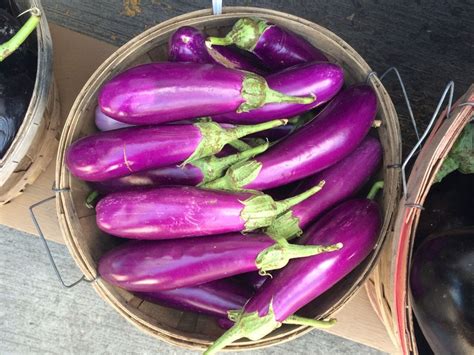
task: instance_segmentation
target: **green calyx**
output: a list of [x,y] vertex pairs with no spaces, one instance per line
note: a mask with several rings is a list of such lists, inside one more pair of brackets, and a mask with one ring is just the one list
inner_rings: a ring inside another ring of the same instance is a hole
[[226,169],[232,165],[238,162],[247,160],[263,152],[268,149],[269,143],[267,142],[263,144],[254,148],[251,148],[245,151],[224,157],[220,158],[213,156],[203,158],[196,161],[191,164],[200,169],[203,175],[203,181],[197,186],[200,186],[208,182],[216,179],[222,177]]
[[85,202],[85,206],[90,209],[94,209],[97,204],[100,197],[100,193],[98,191],[94,190],[87,196]]
[[245,228],[244,232],[252,231],[259,228],[263,228],[271,225],[279,215],[285,212],[293,206],[303,201],[321,190],[325,182],[321,181],[319,184],[308,190],[298,195],[279,201],[274,201],[271,196],[263,194],[254,195],[242,202],[245,206],[242,211],[240,216],[245,222]]
[[247,72],[244,77],[242,84],[241,95],[244,101],[237,110],[237,113],[248,112],[269,103],[286,103],[309,104],[316,100],[316,96],[299,97],[286,95],[270,88],[264,78],[258,75]]
[[287,265],[291,259],[307,257],[317,255],[323,253],[337,251],[343,247],[342,243],[325,246],[317,245],[297,245],[288,243],[286,240],[282,239],[277,241],[275,244],[260,252],[256,259],[256,266],[258,267],[260,275],[266,275],[268,271],[280,269]]
[[250,134],[262,131],[287,124],[287,120],[282,119],[280,120],[275,120],[262,123],[261,124],[236,126],[233,128],[227,129],[223,128],[218,124],[214,122],[198,122],[194,124],[200,131],[201,135],[201,140],[192,155],[185,160],[182,164],[182,166],[202,158],[216,154],[227,144],[234,142],[240,138]]
[[247,338],[251,340],[258,340],[269,334],[274,330],[278,328],[283,324],[292,324],[310,326],[317,328],[325,329],[334,325],[336,321],[334,319],[326,320],[317,320],[296,316],[291,316],[282,322],[276,320],[276,318],[273,306],[273,302],[270,302],[269,309],[266,315],[262,316],[259,316],[258,312],[246,313],[247,312],[234,313],[236,316],[235,324],[211,345],[204,353],[206,355],[214,354],[228,345],[241,338]]
[[465,127],[448,154],[436,176],[435,182],[440,182],[447,175],[456,170],[464,174],[474,174],[474,124],[468,123]]
[[281,240],[289,240],[295,237],[299,237],[303,232],[299,225],[300,221],[298,217],[294,216],[292,210],[288,210],[283,214],[277,217],[271,225],[265,230],[265,234],[269,236],[278,241]]
[[255,160],[249,160],[237,163],[233,165],[227,170],[225,175],[202,186],[207,188],[231,191],[242,191],[244,186],[250,183],[257,178],[262,167],[261,163]]
[[222,45],[224,46],[234,44],[240,48],[251,52],[255,47],[260,38],[263,33],[270,25],[263,20],[251,18],[242,18],[237,21],[229,33],[224,37],[207,37],[206,44],[209,48],[213,45]]
[[39,9],[35,7],[30,10],[31,16],[20,29],[11,39],[4,43],[0,45],[0,63],[4,60],[23,44],[23,43],[27,38],[35,29],[40,21],[41,13]]

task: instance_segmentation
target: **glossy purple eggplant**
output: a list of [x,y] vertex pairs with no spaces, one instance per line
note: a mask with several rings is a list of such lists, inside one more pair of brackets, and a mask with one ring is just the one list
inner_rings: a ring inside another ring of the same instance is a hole
[[343,243],[342,249],[334,252],[290,261],[286,267],[278,272],[260,288],[244,307],[242,312],[234,312],[233,320],[237,323],[212,345],[205,354],[211,354],[238,339],[244,337],[254,340],[260,339],[278,327],[283,323],[323,327],[331,326],[335,320],[317,320],[294,316],[295,312],[328,290],[360,264],[369,254],[375,245],[381,225],[381,220],[379,208],[376,202],[368,199],[355,199],[343,203],[332,210],[310,228],[307,232],[306,245],[333,243]]
[[96,191],[102,193],[108,193],[120,191],[126,191],[166,185],[174,185],[197,186],[221,177],[225,172],[228,167],[237,162],[247,160],[265,151],[268,147],[270,143],[266,142],[263,144],[239,153],[227,154],[223,157],[208,156],[195,161],[184,166],[174,165],[144,171],[121,177],[109,180],[90,183]]
[[175,125],[131,127],[113,131],[103,132],[82,138],[78,140],[68,147],[66,154],[66,165],[73,175],[85,181],[103,181],[128,175],[138,172],[180,163],[184,161],[183,165],[217,153],[222,149],[225,144],[230,143],[246,135],[287,123],[285,120],[278,120],[259,125],[249,126],[241,126],[226,130],[214,122],[201,122],[185,125]]
[[367,85],[356,85],[345,90],[336,96],[317,117],[296,132],[270,148],[267,152],[252,160],[236,164],[228,169],[224,177],[204,185],[205,187],[230,190],[245,189],[265,190],[290,183],[321,171],[336,163],[354,151],[368,133],[377,111],[377,98],[373,89]]
[[228,112],[247,112],[271,102],[291,102],[303,105],[314,102],[314,98],[309,96],[303,97],[294,97],[283,94],[269,88],[264,78],[256,74],[223,67],[219,65],[190,63],[182,63],[162,62],[145,64],[126,70],[109,81],[101,89],[99,95],[99,105],[105,114],[122,122],[133,124],[155,124],[220,114]]
[[99,228],[106,233],[121,237],[136,239],[172,239],[242,231],[247,232],[270,225],[278,215],[286,211],[292,206],[319,191],[325,182],[323,182],[300,194],[281,201],[274,201],[269,195],[246,192],[232,193],[228,192],[208,190],[187,186],[179,186],[161,187],[139,191],[132,191],[112,193],[100,200],[96,207],[96,221]]
[[262,75],[267,74],[258,66],[258,60],[256,57],[252,59],[249,55],[244,54],[225,46],[214,46],[210,48],[205,45],[205,35],[196,28],[188,26],[183,26],[178,29],[171,37],[169,42],[168,57],[171,62],[187,62],[198,63],[219,64],[228,68],[237,69],[248,71]]
[[214,37],[208,37],[207,42],[211,45],[228,45],[235,44],[240,48],[254,53],[265,65],[273,71],[277,71],[302,63],[310,61],[328,61],[325,55],[306,40],[300,36],[274,24],[269,23],[264,20],[251,18],[242,18],[235,23],[232,29],[224,38]]
[[237,276],[238,279],[245,284],[250,286],[253,290],[257,290],[261,288],[265,282],[269,279],[269,275],[262,275],[258,272],[251,272],[243,274]]
[[241,309],[251,296],[253,292],[251,288],[245,287],[229,279],[221,279],[210,282],[194,286],[173,289],[164,291],[146,292],[136,292],[138,296],[148,301],[169,307],[175,308],[179,310],[188,311],[209,315],[222,318],[227,318],[227,311]]
[[312,62],[293,67],[266,77],[267,82],[270,88],[287,95],[296,96],[314,95],[315,99],[312,103],[305,105],[290,103],[270,103],[249,112],[230,112],[219,115],[215,115],[212,117],[214,121],[219,122],[240,123],[247,124],[266,121],[276,118],[285,118],[294,116],[310,110],[327,102],[333,98],[340,90],[344,83],[344,73],[341,67],[332,63]]
[[246,235],[239,233],[228,234],[189,239],[154,241],[131,241],[119,246],[102,256],[99,262],[99,273],[104,280],[116,286],[132,291],[153,292],[193,286],[232,276],[241,273],[260,270],[265,272],[283,267],[293,258],[306,257],[324,252],[338,251],[338,245],[320,246],[307,246],[278,243],[271,238],[262,234]]
[[350,154],[337,163],[322,171],[308,178],[297,188],[295,192],[303,191],[321,180],[325,181],[324,187],[318,194],[307,199],[294,206],[285,213],[277,218],[273,224],[264,231],[273,237],[287,239],[293,236],[300,235],[307,226],[325,212],[339,203],[353,196],[358,190],[364,186],[375,173],[380,166],[383,151],[380,142],[375,138],[369,136]]
[[134,126],[114,119],[107,115],[101,111],[100,106],[97,106],[96,110],[95,111],[95,124],[97,128],[101,131],[109,131]]

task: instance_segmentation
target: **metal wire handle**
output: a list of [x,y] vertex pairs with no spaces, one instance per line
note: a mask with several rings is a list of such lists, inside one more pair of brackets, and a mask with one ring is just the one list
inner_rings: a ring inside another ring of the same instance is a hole
[[[42,231],[34,211],[35,208],[43,204],[56,198],[56,195],[53,195],[38,202],[31,205],[29,209],[33,222],[41,240],[46,250],[49,260],[54,271],[58,279],[63,287],[67,288],[71,288],[82,282],[90,283],[95,281],[99,278],[97,277],[91,280],[87,279],[84,274],[81,278],[70,284],[66,284],[63,279],[57,266],[46,239]],[[53,191],[58,193],[63,191],[67,191],[70,189],[58,189],[53,187]]]
[[212,7],[213,13],[214,15],[218,15],[222,14],[222,0],[212,0]]

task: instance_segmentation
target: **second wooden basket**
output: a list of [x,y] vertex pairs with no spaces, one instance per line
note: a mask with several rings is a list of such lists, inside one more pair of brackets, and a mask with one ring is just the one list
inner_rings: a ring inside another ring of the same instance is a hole
[[[242,17],[257,16],[283,26],[301,35],[323,51],[335,62],[344,67],[347,84],[365,82],[371,69],[358,53],[342,40],[328,30],[304,19],[279,12],[257,8],[242,7],[224,8],[223,15],[212,15],[210,10],[197,11],[169,20],[154,27],[135,38],[116,51],[92,76],[78,96],[70,112],[62,134],[57,158],[56,181],[58,190],[57,211],[63,235],[70,252],[86,277],[93,280],[97,275],[97,263],[102,254],[116,245],[115,239],[100,232],[96,226],[94,212],[84,206],[84,201],[90,190],[88,186],[71,175],[64,164],[64,155],[67,148],[73,141],[97,131],[94,124],[94,110],[97,104],[97,94],[103,83],[125,69],[146,62],[166,60],[168,39],[175,30],[184,25],[197,27],[212,35],[222,35],[228,31],[236,20]],[[203,349],[224,332],[209,317],[179,311],[147,302],[121,289],[110,285],[99,278],[93,285],[97,292],[122,315],[140,329],[167,342],[191,349]],[[378,176],[386,182],[383,194],[379,199],[384,214],[383,225],[377,245],[364,262],[343,280],[304,309],[303,315],[311,317],[325,317],[331,315],[350,299],[363,283],[375,263],[385,236],[391,227],[400,191],[400,181],[399,170],[382,168]],[[383,122],[377,132],[384,149],[383,166],[398,164],[401,158],[400,132],[396,112],[389,96],[376,76],[371,75],[369,81],[377,93],[379,107],[377,119]],[[309,327],[285,325],[259,341],[241,340],[228,347],[232,350],[248,350],[273,345],[293,339],[309,331]]]

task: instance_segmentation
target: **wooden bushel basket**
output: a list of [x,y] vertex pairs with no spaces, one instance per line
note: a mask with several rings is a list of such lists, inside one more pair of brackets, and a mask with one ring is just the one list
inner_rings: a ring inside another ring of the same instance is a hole
[[[70,252],[87,279],[94,279],[97,275],[97,264],[100,257],[117,243],[117,238],[105,235],[96,228],[94,211],[86,208],[84,202],[91,189],[86,184],[73,177],[64,165],[64,155],[68,146],[79,138],[95,132],[94,117],[98,91],[103,84],[121,71],[138,64],[166,59],[168,39],[175,30],[184,25],[196,26],[212,35],[224,35],[240,17],[257,16],[283,26],[303,36],[323,51],[335,62],[344,67],[347,83],[365,82],[371,70],[364,60],[346,43],[329,31],[315,24],[300,18],[279,12],[257,8],[241,7],[224,8],[223,15],[212,15],[211,10],[201,10],[171,19],[156,26],[138,36],[119,49],[98,68],[79,94],[70,112],[61,137],[58,154],[55,180],[58,188],[57,211],[63,235]],[[147,302],[119,288],[110,285],[100,278],[92,283],[97,292],[121,314],[137,327],[164,341],[184,347],[199,350],[204,349],[223,332],[210,317],[179,311]],[[385,190],[379,199],[384,215],[383,227],[377,245],[364,262],[341,282],[302,310],[301,314],[311,317],[325,317],[331,315],[350,299],[363,283],[375,262],[386,234],[391,227],[400,190],[400,175],[398,169],[381,169],[379,177],[385,180]],[[382,121],[381,127],[373,131],[379,136],[384,148],[384,166],[399,163],[401,158],[400,134],[396,111],[389,96],[376,76],[370,75],[370,82],[377,94],[379,106],[377,119]],[[293,339],[310,331],[309,327],[284,325],[259,341],[241,340],[229,346],[228,350],[246,350],[266,347]]]
[[0,205],[8,202],[21,193],[28,184],[32,184],[36,179],[46,168],[52,160],[58,147],[58,132],[60,124],[59,101],[53,78],[52,62],[53,58],[51,37],[45,14],[38,0],[26,0],[24,1],[16,1],[22,11],[36,6],[42,11],[41,19],[36,30],[37,42],[37,71],[35,84],[27,112],[14,140],[5,154],[0,160]]
[[409,295],[409,274],[416,232],[421,212],[420,206],[424,204],[437,173],[450,150],[464,128],[474,116],[474,85],[472,85],[465,95],[455,103],[448,117],[446,108],[437,120],[414,164],[407,183],[407,193],[400,201],[393,232],[388,235],[386,243],[382,250],[379,262],[375,268],[366,285],[369,298],[377,314],[384,324],[393,342],[403,354],[418,353],[414,329],[412,305]]

